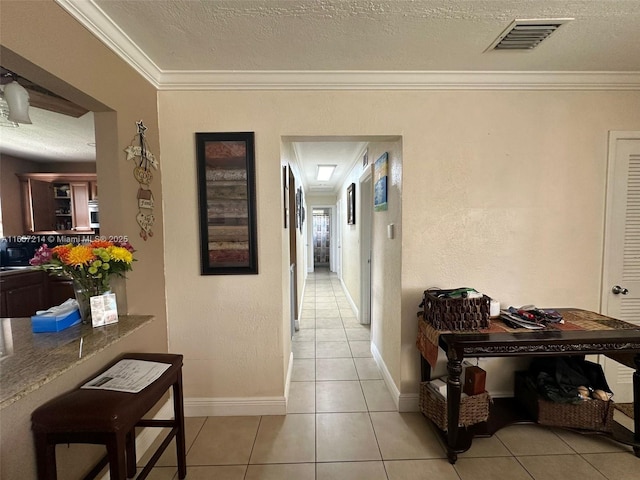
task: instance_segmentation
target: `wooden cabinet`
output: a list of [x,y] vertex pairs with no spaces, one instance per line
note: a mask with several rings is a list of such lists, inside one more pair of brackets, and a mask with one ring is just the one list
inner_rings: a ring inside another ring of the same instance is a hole
[[47,304],[47,297],[44,280],[45,273],[41,271],[27,271],[0,276],[0,317],[4,318],[9,317],[25,317],[34,315],[37,310],[41,310],[49,307]]
[[16,174],[21,182],[23,218],[25,233],[57,232],[90,233],[94,231],[90,228],[89,199],[97,196],[97,180],[95,174],[89,174],[69,173],[65,174],[45,173]]
[[90,189],[89,182],[72,182],[69,184],[71,193],[72,205],[71,211],[72,217],[72,229],[77,232],[91,232],[92,230],[90,226],[89,203]]
[[59,305],[70,298],[74,298],[73,281],[67,278],[51,276],[40,270],[26,270],[22,271],[0,272],[0,318],[13,317],[28,317],[34,315],[36,311],[48,309],[53,306]]
[[47,303],[47,308],[61,304],[70,298],[74,298],[75,296],[72,280],[64,277],[50,276],[52,275],[45,274],[45,287]]

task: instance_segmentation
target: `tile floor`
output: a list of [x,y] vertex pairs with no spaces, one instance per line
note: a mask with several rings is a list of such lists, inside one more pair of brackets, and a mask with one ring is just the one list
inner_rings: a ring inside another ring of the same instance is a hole
[[[591,479],[630,480],[639,478],[640,460],[630,453],[630,449],[598,436],[589,436],[531,425],[519,425],[505,428],[492,437],[474,440],[472,448],[461,456],[454,466],[446,461],[445,452],[430,425],[419,413],[398,413],[370,352],[368,328],[358,323],[335,276],[325,271],[310,275],[307,281],[299,332],[293,338],[294,363],[287,416],[187,418],[188,480],[330,480],[488,480],[492,479],[511,480]],[[148,478],[155,480],[167,480],[177,478],[173,443]]]

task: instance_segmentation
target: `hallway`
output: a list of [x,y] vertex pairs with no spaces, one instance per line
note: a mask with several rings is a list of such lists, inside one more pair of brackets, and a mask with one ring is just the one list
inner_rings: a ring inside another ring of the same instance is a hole
[[[325,269],[308,275],[299,332],[294,335],[293,344],[294,361],[286,416],[202,417],[186,418],[188,480],[495,480],[601,479],[630,480],[636,477],[640,461],[629,453],[630,449],[601,437],[581,435],[567,431],[530,425],[515,425],[502,430],[492,437],[475,439],[471,450],[460,455],[455,466],[449,464],[438,438],[427,420],[419,413],[398,413],[370,351],[370,329],[358,323],[336,276]],[[149,477],[154,480],[177,479],[173,441]]]

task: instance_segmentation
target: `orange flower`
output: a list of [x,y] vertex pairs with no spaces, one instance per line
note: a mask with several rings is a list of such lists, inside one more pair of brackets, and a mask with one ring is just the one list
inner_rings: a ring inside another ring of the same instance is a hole
[[78,245],[71,248],[67,254],[64,260],[66,264],[74,266],[87,265],[94,261],[97,257],[93,254],[93,250],[91,247],[83,245]]
[[52,249],[52,255],[57,256],[63,263],[67,263],[66,258],[69,252],[72,248],[72,244],[66,244],[68,245],[63,245],[57,246]]

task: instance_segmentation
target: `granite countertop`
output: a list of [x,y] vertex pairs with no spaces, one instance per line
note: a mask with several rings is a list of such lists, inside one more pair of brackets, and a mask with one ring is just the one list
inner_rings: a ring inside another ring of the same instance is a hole
[[[10,318],[0,319],[0,409],[4,408],[45,384],[94,355],[153,320],[154,316],[132,315],[120,315],[118,323],[94,328],[89,325],[76,325],[59,332],[41,333],[32,333],[31,318]],[[82,340],[82,349],[79,348]]]

